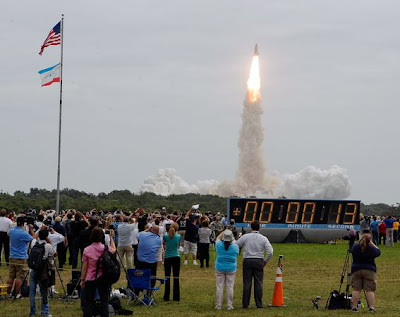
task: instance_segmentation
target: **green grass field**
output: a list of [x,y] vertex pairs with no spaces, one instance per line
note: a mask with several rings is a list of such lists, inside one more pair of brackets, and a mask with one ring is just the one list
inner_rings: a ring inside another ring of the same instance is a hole
[[[265,308],[261,309],[256,309],[252,298],[250,309],[245,310],[241,308],[242,285],[241,258],[236,278],[233,311],[227,311],[225,303],[221,311],[214,310],[215,302],[215,279],[213,266],[207,269],[201,269],[190,264],[181,269],[181,303],[162,301],[163,288],[157,295],[157,306],[149,307],[133,306],[126,306],[127,300],[122,300],[123,307],[134,311],[135,316],[171,316],[175,317],[184,316],[266,316],[333,316],[352,315],[352,311],[331,311],[323,309],[329,293],[334,289],[338,289],[347,247],[347,243],[340,242],[336,245],[320,244],[274,244],[274,257],[266,268],[264,276],[264,292],[263,301]],[[393,248],[382,247],[382,255],[377,259],[378,275],[378,288],[376,294],[376,306],[379,316],[399,316],[399,310],[398,303],[400,284],[398,276],[400,257],[399,253],[400,243]],[[274,284],[277,259],[279,254],[284,255],[284,261],[283,282],[286,308],[268,308],[267,305],[271,303]],[[29,299],[25,298],[16,301],[6,300],[0,301],[0,317],[29,316]],[[50,300],[50,311],[53,316],[68,317],[82,316],[78,300],[65,302],[55,298]],[[317,296],[321,296],[321,309],[314,310],[311,300]],[[65,271],[61,272],[65,285],[70,279],[71,274],[68,265]],[[7,280],[8,270],[3,264],[0,269],[0,275],[3,281]],[[364,296],[362,300],[365,307],[358,315],[369,314]],[[114,287],[126,286],[126,281],[123,274],[120,281]],[[57,291],[62,292],[59,280],[56,280]],[[159,277],[163,276],[163,267],[158,267]],[[215,253],[210,249],[211,258],[214,259]]]

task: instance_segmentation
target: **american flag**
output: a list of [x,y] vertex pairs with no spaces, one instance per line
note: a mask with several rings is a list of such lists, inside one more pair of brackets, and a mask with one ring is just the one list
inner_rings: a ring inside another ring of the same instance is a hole
[[60,31],[61,27],[61,20],[60,22],[56,24],[56,25],[49,33],[43,44],[39,53],[41,56],[45,48],[51,45],[60,45],[61,43],[61,35]]

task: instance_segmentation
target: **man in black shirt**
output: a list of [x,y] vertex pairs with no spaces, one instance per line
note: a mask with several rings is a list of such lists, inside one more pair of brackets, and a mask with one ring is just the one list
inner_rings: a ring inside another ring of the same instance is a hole
[[197,260],[196,262],[197,252],[197,240],[199,227],[196,223],[197,220],[194,214],[191,214],[190,211],[186,214],[185,220],[186,218],[186,229],[184,237],[184,252],[185,258],[184,265],[188,265],[187,264],[189,253],[192,253],[193,261],[193,265],[198,265]]

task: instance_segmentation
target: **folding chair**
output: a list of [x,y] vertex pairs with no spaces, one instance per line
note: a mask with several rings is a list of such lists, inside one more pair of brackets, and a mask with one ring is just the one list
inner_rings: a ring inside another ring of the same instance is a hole
[[[151,272],[150,269],[127,269],[127,274],[128,288],[131,292],[128,304],[133,301],[135,303],[147,306],[156,305],[155,298],[155,292],[161,288],[156,286],[152,287],[151,282],[155,280],[156,282],[158,281],[161,285],[165,283],[166,279],[151,276]],[[142,292],[142,296],[140,296],[140,292]]]

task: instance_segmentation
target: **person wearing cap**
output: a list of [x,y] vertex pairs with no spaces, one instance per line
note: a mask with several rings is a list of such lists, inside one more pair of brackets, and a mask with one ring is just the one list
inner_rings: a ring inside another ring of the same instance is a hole
[[235,239],[231,230],[226,229],[216,238],[216,249],[217,255],[215,263],[216,285],[216,304],[215,309],[220,310],[222,305],[223,292],[226,285],[226,292],[227,310],[233,310],[233,299],[234,285],[237,267],[237,257],[239,253],[239,247],[234,243]]
[[25,217],[18,217],[16,221],[17,226],[10,230],[10,248],[9,277],[7,283],[9,286],[8,291],[9,295],[15,280],[15,287],[16,297],[19,298],[20,296],[22,284],[23,281],[26,277],[29,272],[28,263],[27,264],[28,254],[28,246],[29,244],[35,236],[33,230],[33,226],[31,225],[28,226],[29,230],[29,234],[23,229],[25,221]]
[[257,308],[262,308],[263,280],[264,267],[272,257],[273,253],[273,249],[268,239],[259,233],[260,225],[258,221],[252,221],[251,226],[252,232],[241,236],[237,241],[237,245],[244,250],[243,255],[243,291],[242,302],[243,308],[248,308],[250,301],[252,282],[254,278],[254,297]]

